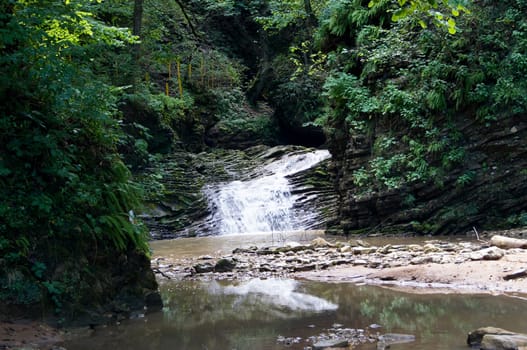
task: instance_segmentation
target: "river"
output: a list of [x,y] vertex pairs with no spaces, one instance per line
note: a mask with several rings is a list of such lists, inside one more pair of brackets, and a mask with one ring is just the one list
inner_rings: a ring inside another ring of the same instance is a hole
[[[160,350],[251,350],[308,349],[312,344],[310,337],[330,332],[333,327],[360,329],[366,334],[401,333],[415,335],[415,342],[392,345],[391,349],[447,350],[466,349],[466,333],[477,328],[490,325],[524,333],[527,328],[527,303],[524,299],[505,296],[458,294],[429,294],[409,293],[373,286],[285,279],[253,279],[240,281],[162,281],[160,287],[164,307],[161,312],[141,314],[114,326],[98,328],[88,337],[68,341],[63,345],[70,350],[98,349],[129,350],[155,349]],[[327,151],[318,151],[281,157],[278,161],[264,164],[258,176],[221,184],[211,184],[203,190],[209,199],[212,213],[208,221],[217,229],[216,236],[190,238],[150,242],[154,257],[168,257],[171,261],[210,254],[219,255],[226,254],[238,247],[274,245],[284,244],[285,240],[302,242],[324,235],[323,231],[307,231],[317,216],[301,212],[295,202],[299,197],[289,185],[290,175],[303,170],[328,157]],[[411,243],[420,239],[398,238],[371,238],[369,244],[378,245],[389,243]],[[376,343],[362,344],[358,349],[376,349]],[[278,341],[284,337],[291,340]]]
[[[285,350],[289,349],[302,350],[313,344],[309,338],[325,333],[337,323],[346,328],[362,329],[367,334],[400,333],[416,335],[415,342],[393,345],[390,349],[427,350],[455,350],[468,349],[465,343],[467,332],[480,327],[490,325],[524,333],[526,328],[527,300],[516,297],[481,294],[428,294],[410,293],[374,286],[285,279],[254,279],[241,281],[162,281],[160,289],[165,307],[160,313],[138,314],[134,319],[124,321],[118,325],[98,329],[88,338],[78,338],[63,345],[70,350],[98,349],[127,350],[157,349],[216,350]],[[321,231],[303,231],[278,234],[256,234],[187,238],[150,242],[155,257],[163,256],[182,259],[211,254],[223,255],[236,247],[282,245],[285,241],[308,241],[325,234]],[[364,239],[368,243],[381,246],[388,243],[422,243],[425,238],[378,237]],[[285,344],[279,341],[280,337],[296,339],[297,343]],[[355,349],[376,349],[375,343],[361,345]],[[332,242],[339,238],[331,237]]]
[[[165,308],[160,312],[125,321],[117,326],[97,329],[91,337],[72,341],[65,344],[66,348],[72,350],[90,349],[135,350],[147,349],[226,350],[259,350],[302,349],[311,344],[308,338],[325,332],[336,323],[348,328],[358,328],[369,332],[414,334],[417,339],[412,343],[393,345],[391,349],[424,349],[447,350],[466,349],[466,333],[481,326],[492,325],[520,332],[525,330],[527,305],[525,300],[502,296],[442,294],[412,294],[371,286],[286,280],[261,280],[255,279],[243,283],[229,282],[190,282],[162,283],[161,288]],[[297,343],[288,346],[277,341],[279,336],[299,338]],[[365,344],[358,349],[375,349],[375,344]],[[379,324],[382,328],[369,328]]]

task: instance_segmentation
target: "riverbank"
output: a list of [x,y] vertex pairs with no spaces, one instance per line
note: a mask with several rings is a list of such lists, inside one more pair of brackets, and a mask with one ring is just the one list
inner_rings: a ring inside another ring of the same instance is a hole
[[352,266],[338,267],[331,270],[299,273],[297,277],[311,280],[360,283],[365,284],[380,285],[409,292],[424,293],[484,293],[518,295],[527,296],[527,278],[511,279],[504,279],[508,276],[527,267],[527,252],[513,251],[515,252],[506,252],[500,260],[487,260],[467,261],[460,263],[429,263],[425,264],[383,268],[379,269],[361,266]]
[[[479,241],[472,237],[443,237],[439,239],[416,237],[371,237],[347,240],[342,237],[324,236],[321,231],[287,236],[280,240],[271,240],[262,238],[211,237],[164,241],[165,250],[155,248],[151,264],[159,282],[198,280],[202,281],[221,280],[246,281],[253,279],[290,278],[329,282],[377,285],[412,293],[482,293],[527,298],[527,277],[514,275],[518,271],[527,268],[527,249],[503,249],[490,245],[490,236],[499,234],[521,238],[527,237],[527,230],[482,233]],[[61,349],[54,344],[63,343],[64,337],[69,335],[35,322],[21,321],[12,323],[0,323],[0,347],[18,348]],[[171,244],[179,245],[179,250],[174,252]],[[252,242],[244,245],[243,241]],[[220,245],[222,238],[225,244]]]
[[[371,284],[400,289],[410,292],[427,293],[481,293],[502,294],[527,296],[527,277],[515,273],[527,269],[527,248],[502,249],[489,244],[490,237],[497,232],[489,232],[480,236],[480,240],[461,238],[450,238],[423,240],[418,243],[403,244],[399,239],[397,244],[371,245],[367,239],[361,240],[337,241],[330,237],[316,238],[309,243],[283,242],[279,245],[269,246],[238,248],[227,254],[210,254],[180,259],[163,256],[153,256],[152,265],[159,281],[184,279],[207,280],[215,279],[242,280],[253,278],[293,278],[332,282],[348,282],[358,284]],[[527,236],[527,231],[518,230],[498,233],[521,238]]]

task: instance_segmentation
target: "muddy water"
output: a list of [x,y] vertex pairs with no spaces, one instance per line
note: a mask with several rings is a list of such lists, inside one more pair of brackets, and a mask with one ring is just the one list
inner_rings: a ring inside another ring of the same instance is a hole
[[[252,246],[279,246],[291,241],[303,243],[309,242],[315,238],[324,236],[324,231],[320,230],[313,230],[311,231],[294,231],[259,234],[244,234],[185,238],[166,240],[152,241],[150,245],[153,253],[153,257],[167,257],[177,259],[200,256],[201,255],[222,255],[230,253],[234,248],[244,248]],[[335,237],[334,240],[343,239],[342,237]]]
[[[527,332],[527,300],[503,296],[436,294],[413,294],[372,286],[357,286],[352,284],[286,280],[264,280],[254,279],[242,282],[164,282],[160,287],[165,307],[162,312],[140,316],[135,319],[126,321],[117,326],[97,329],[92,336],[70,341],[63,345],[70,350],[99,349],[126,350],[130,349],[243,350],[299,350],[311,345],[308,338],[322,333],[336,323],[348,328],[359,328],[374,333],[403,333],[416,335],[416,341],[412,343],[393,345],[391,349],[465,350],[466,332],[476,328],[490,325],[520,332]],[[309,241],[323,232],[291,232],[272,236],[264,235],[209,237],[152,242],[154,256],[169,256],[181,258],[207,254],[224,254],[239,246],[283,244],[287,241]],[[277,336],[298,337],[298,343],[288,346],[277,343]],[[409,243],[408,239],[391,239],[390,244]],[[371,244],[382,245],[386,239],[368,239]],[[376,349],[375,344],[363,345],[358,349]],[[380,329],[369,329],[372,324],[381,325]]]
[[[492,325],[520,332],[527,329],[527,301],[515,298],[484,295],[423,295],[402,293],[378,287],[285,280],[254,280],[241,283],[224,283],[184,282],[162,284],[161,289],[166,308],[161,312],[125,322],[118,326],[97,330],[93,336],[65,343],[66,349],[109,349],[116,350],[135,349],[240,350],[249,349],[256,350],[303,349],[310,344],[306,338],[322,333],[336,322],[346,327],[368,329],[368,325],[377,324],[383,327],[370,332],[392,332],[413,334],[417,337],[414,343],[393,345],[391,349],[442,349],[447,350],[466,349],[465,340],[468,331],[481,326]],[[278,335],[289,337],[300,337],[299,343],[288,346],[276,342]],[[375,349],[375,344],[365,345],[359,349]]]
[[[153,257],[167,257],[177,259],[200,256],[201,255],[224,255],[229,253],[236,248],[244,248],[252,246],[262,247],[265,246],[282,246],[290,242],[295,242],[307,244],[317,237],[322,237],[331,242],[343,241],[348,239],[342,236],[331,236],[325,235],[323,230],[311,230],[307,231],[293,231],[259,234],[247,234],[227,235],[177,239],[152,241],[150,245],[153,253]],[[382,246],[388,244],[420,244],[427,240],[433,238],[415,237],[369,237],[362,240],[372,246]],[[442,241],[449,240],[461,240],[461,238],[445,237],[439,237]],[[437,236],[432,239],[438,239]],[[463,238],[464,241],[468,240]]]

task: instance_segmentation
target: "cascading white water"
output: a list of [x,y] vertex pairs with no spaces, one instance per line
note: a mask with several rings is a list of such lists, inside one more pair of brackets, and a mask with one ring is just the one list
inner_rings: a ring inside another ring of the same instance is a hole
[[302,225],[302,218],[298,218],[293,212],[296,196],[291,194],[291,189],[287,176],[307,169],[330,157],[328,150],[317,150],[310,152],[285,155],[278,160],[262,167],[261,171],[264,175],[245,181],[237,181],[216,185],[209,186],[205,189],[205,193],[213,207],[213,220],[216,224],[218,234],[260,233],[265,232],[300,230],[305,229]]

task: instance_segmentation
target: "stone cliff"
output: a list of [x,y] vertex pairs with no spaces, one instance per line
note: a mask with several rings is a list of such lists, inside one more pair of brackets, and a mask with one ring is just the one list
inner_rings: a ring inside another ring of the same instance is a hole
[[[466,154],[463,164],[451,170],[445,177],[441,185],[430,182],[416,183],[397,189],[375,191],[365,194],[353,184],[353,172],[367,164],[372,158],[375,136],[356,135],[333,137],[330,141],[330,148],[333,158],[335,173],[335,185],[339,196],[338,227],[346,233],[357,233],[378,231],[393,232],[413,232],[427,234],[440,234],[457,233],[476,228],[496,227],[517,224],[527,207],[527,124],[519,117],[502,119],[490,127],[475,122],[457,126],[462,135]],[[461,185],[456,179],[465,171],[470,171],[472,175],[471,180]],[[375,134],[380,135],[388,130],[377,129]]]

